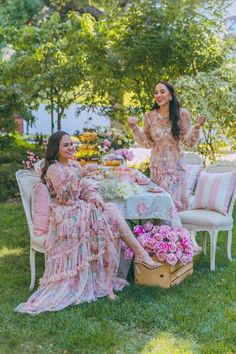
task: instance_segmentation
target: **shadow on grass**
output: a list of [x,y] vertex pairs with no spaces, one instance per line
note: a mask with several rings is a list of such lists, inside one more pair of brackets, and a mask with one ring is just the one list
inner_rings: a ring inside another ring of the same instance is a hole
[[[0,353],[133,353],[232,353],[236,351],[234,320],[236,316],[235,293],[236,261],[228,262],[226,255],[226,237],[222,233],[219,237],[216,260],[216,272],[209,272],[209,249],[206,257],[202,255],[195,257],[193,275],[178,286],[170,289],[152,288],[134,285],[132,269],[129,274],[130,286],[120,293],[118,301],[111,302],[104,298],[92,303],[69,307],[63,311],[42,314],[35,317],[14,313],[13,310],[18,303],[26,300],[30,294],[28,290],[30,275],[28,253],[28,233],[22,210],[19,205],[14,206],[14,211],[8,203],[0,207],[0,224],[2,231],[2,236],[0,240],[0,247],[3,253],[0,257],[1,300],[0,309]],[[37,275],[42,276],[44,265],[44,256],[37,254]],[[235,242],[233,248],[233,255],[236,255]]]

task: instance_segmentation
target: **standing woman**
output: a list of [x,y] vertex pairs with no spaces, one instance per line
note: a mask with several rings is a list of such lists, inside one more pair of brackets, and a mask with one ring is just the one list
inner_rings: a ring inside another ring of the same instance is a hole
[[119,239],[122,238],[134,251],[135,255],[134,262],[139,263],[151,269],[157,268],[161,265],[153,261],[131,232],[123,217],[115,205],[111,204],[106,205],[96,191],[81,175],[81,169],[79,164],[72,160],[74,153],[73,144],[69,135],[62,131],[58,131],[49,138],[45,159],[45,165],[42,171],[41,179],[46,182],[51,196],[51,208],[49,229],[45,245],[45,270],[38,289],[26,302],[17,306],[16,311],[35,315],[47,311],[58,311],[70,305],[93,301],[100,297],[107,296],[113,300],[115,296],[114,291],[118,291],[128,284],[126,280],[117,278],[117,272],[119,264]]
[[155,102],[150,112],[146,113],[144,117],[144,128],[140,129],[137,125],[137,117],[129,117],[128,124],[132,131],[137,143],[146,148],[151,148],[151,160],[150,167],[151,179],[170,193],[178,211],[184,210],[188,208],[188,203],[189,199],[187,183],[185,174],[186,168],[183,153],[181,149],[181,143],[187,147],[193,147],[197,142],[199,138],[199,129],[204,123],[206,117],[198,116],[195,125],[191,128],[190,119],[190,115],[187,110],[180,107],[173,85],[168,82],[162,81],[156,84],[154,96]]

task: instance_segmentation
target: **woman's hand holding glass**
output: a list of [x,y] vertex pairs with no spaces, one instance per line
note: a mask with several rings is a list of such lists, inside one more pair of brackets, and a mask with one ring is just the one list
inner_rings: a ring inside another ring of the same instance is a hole
[[137,126],[138,118],[136,117],[132,117],[134,116],[128,118],[128,124],[129,128],[133,129],[134,128]]

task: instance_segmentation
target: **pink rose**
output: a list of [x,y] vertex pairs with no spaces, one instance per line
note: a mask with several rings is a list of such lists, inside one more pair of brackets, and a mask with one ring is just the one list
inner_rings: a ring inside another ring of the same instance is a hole
[[162,251],[167,253],[169,249],[169,246],[167,242],[160,242],[159,247],[160,251],[161,249]]
[[161,234],[157,233],[155,233],[153,237],[154,237],[154,239],[158,242],[163,242],[163,236]]
[[156,225],[154,225],[152,231],[154,233],[158,233],[160,227]]
[[189,238],[185,237],[182,237],[180,241],[180,242],[184,249],[185,248],[189,246]]
[[146,250],[150,251],[154,251],[155,249],[156,244],[154,239],[150,237],[148,237],[147,239],[146,237],[145,248]]
[[166,255],[166,261],[168,264],[173,266],[174,265],[178,262],[178,259],[174,253],[168,253],[170,254]]
[[181,251],[182,253],[184,249],[183,248],[182,244],[179,242],[177,242],[176,247],[177,245],[177,249]]
[[103,144],[105,147],[110,147],[112,143],[107,139],[104,139]]
[[159,249],[159,250],[156,251],[156,255],[159,260],[161,261],[165,261],[166,259],[166,255],[164,251],[163,253],[163,251]]
[[181,261],[181,260],[183,256],[183,254],[181,250],[177,250],[175,254],[179,261]]
[[172,231],[171,231],[167,234],[166,238],[167,236],[167,239],[173,242],[177,242],[178,238],[178,235],[177,237],[176,232]]
[[192,256],[189,254],[184,254],[182,257],[181,262],[184,266],[185,265],[191,262],[192,260]]
[[177,248],[176,243],[172,242],[169,242],[169,251],[172,252],[176,252]]
[[144,226],[138,225],[136,225],[133,229],[134,234],[139,235],[144,233],[145,231],[143,227]]
[[153,224],[150,222],[148,222],[144,224],[143,227],[146,232],[150,232],[153,228]]

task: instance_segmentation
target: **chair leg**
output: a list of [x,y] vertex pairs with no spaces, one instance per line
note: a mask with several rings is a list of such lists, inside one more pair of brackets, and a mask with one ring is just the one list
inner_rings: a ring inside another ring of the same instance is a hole
[[30,248],[30,266],[31,276],[31,280],[29,288],[30,291],[33,290],[33,289],[35,285],[35,261],[36,251],[34,249]]
[[202,234],[203,237],[202,242],[203,251],[204,255],[206,255],[207,243],[207,231],[203,231]]
[[216,248],[218,232],[219,231],[213,230],[209,232],[210,234],[210,270],[213,271],[215,270],[215,260]]
[[229,260],[232,261],[231,251],[232,241],[232,230],[229,230],[228,232],[227,247],[227,255]]

